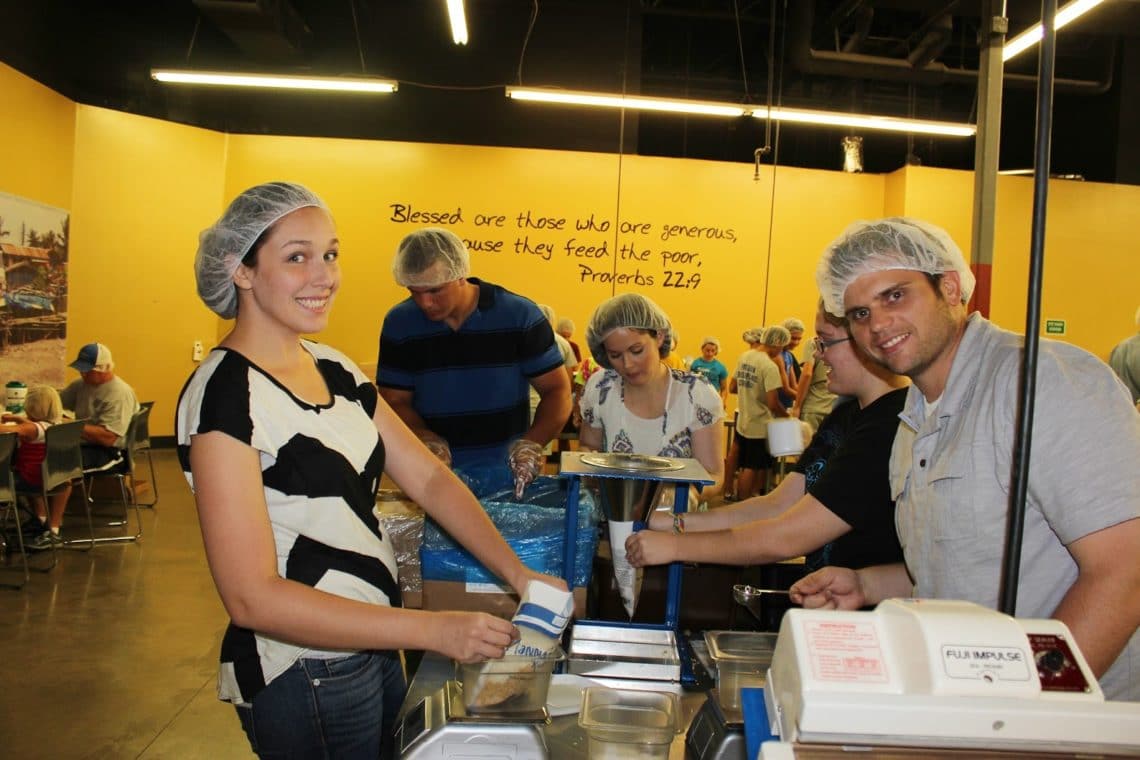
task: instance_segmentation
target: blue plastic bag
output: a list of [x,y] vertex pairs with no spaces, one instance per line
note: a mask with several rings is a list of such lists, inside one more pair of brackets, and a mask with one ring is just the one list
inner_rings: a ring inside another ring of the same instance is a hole
[[[563,548],[565,541],[565,511],[567,482],[553,477],[539,477],[526,490],[521,501],[515,501],[509,469],[502,467],[456,471],[478,498],[494,524],[525,565],[536,571],[563,578]],[[501,584],[500,580],[453,540],[437,523],[427,517],[420,553],[423,580],[451,581]],[[582,488],[578,508],[577,549],[575,553],[574,587],[583,587],[589,584],[598,537],[598,510],[591,494]]]

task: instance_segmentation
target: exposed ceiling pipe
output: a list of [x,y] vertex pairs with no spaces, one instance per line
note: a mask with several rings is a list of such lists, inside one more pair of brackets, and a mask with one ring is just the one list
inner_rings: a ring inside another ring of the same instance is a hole
[[862,6],[857,9],[857,14],[854,31],[852,35],[845,43],[842,49],[843,53],[858,53],[869,34],[874,15],[874,9],[869,6]]
[[948,13],[938,18],[907,57],[908,61],[913,68],[920,69],[936,60],[945,50],[952,40],[953,32],[953,19]]
[[935,23],[944,16],[949,16],[953,19],[953,12],[961,0],[950,0],[943,4],[941,8],[928,16],[925,21],[906,38],[899,41],[891,51],[886,52],[886,56],[899,56],[908,53],[911,48],[910,39],[921,39]]
[[195,7],[234,42],[238,48],[252,59],[267,59],[280,63],[293,62],[302,55],[311,32],[300,15],[288,0],[192,0]]
[[845,22],[847,18],[861,9],[864,5],[864,0],[845,0],[829,16],[826,23],[828,27],[836,27]]
[[[939,62],[930,62],[918,68],[912,67],[908,60],[879,56],[818,50],[811,48],[811,39],[815,4],[813,0],[803,0],[789,4],[788,41],[788,60],[799,72],[825,76],[894,81],[928,85],[954,84],[973,85],[978,77],[977,70],[950,68]],[[1074,94],[1099,95],[1111,88],[1113,80],[1112,72],[1115,64],[1115,44],[1109,53],[1105,78],[1100,81],[1055,78],[1055,90]],[[1006,86],[1036,88],[1036,76],[1007,73],[1003,76]]]

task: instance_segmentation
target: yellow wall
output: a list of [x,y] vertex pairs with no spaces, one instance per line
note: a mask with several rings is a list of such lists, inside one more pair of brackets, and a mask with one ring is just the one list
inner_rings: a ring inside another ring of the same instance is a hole
[[[415,211],[462,214],[462,222],[449,225],[465,239],[499,244],[499,252],[473,251],[472,272],[547,304],[577,323],[579,340],[593,307],[616,292],[642,291],[668,311],[681,335],[681,354],[696,355],[701,336],[718,335],[730,364],[744,347],[738,338],[744,328],[794,315],[810,321],[816,300],[812,284],[816,252],[847,223],[850,213],[871,217],[881,213],[883,178],[780,167],[776,180],[776,225],[771,242],[772,283],[768,283],[771,170],[757,183],[750,168],[739,164],[632,156],[421,144],[234,136],[227,159],[227,196],[270,178],[304,181],[325,198],[336,216],[342,239],[343,284],[326,339],[360,362],[374,362],[381,320],[389,307],[407,295],[391,280],[390,259],[401,237],[424,224],[393,221],[395,204]],[[570,254],[566,245],[606,248],[602,258]],[[697,237],[666,235],[675,225],[702,229]],[[556,220],[562,229],[537,228],[539,217]],[[680,252],[685,262],[663,262],[664,251]],[[523,241],[532,249],[549,246],[542,254],[515,251]],[[616,286],[609,276],[616,273],[637,278]],[[615,256],[624,246],[646,261]],[[477,224],[477,216],[502,217],[501,223]],[[592,217],[595,227],[577,230]],[[530,227],[518,217],[530,212]]]
[[[1076,344],[1104,359],[1116,343],[1135,332],[1134,314],[1140,303],[1140,275],[1136,269],[1140,258],[1131,223],[1140,204],[1140,187],[1053,179],[1048,186],[1041,333],[1045,335],[1044,320],[1059,319],[1066,321],[1066,334],[1046,336]],[[999,176],[997,188],[994,255],[990,318],[1006,329],[1024,333],[1029,271],[1033,186],[1031,177]],[[904,209],[890,209],[928,220],[945,228],[969,257],[972,217],[973,174],[968,172],[908,166],[887,179],[890,184],[898,174],[905,174]]]
[[68,99],[0,63],[0,90],[4,95],[4,117],[0,119],[0,144],[3,148],[0,161],[0,191],[64,209],[70,208],[74,151],[76,105]]
[[[1140,203],[1140,187],[1053,179],[1048,188],[1041,319],[1065,319],[1067,334],[1059,337],[1106,359],[1113,346],[1136,331],[1134,318],[1140,302],[1140,248],[1135,241],[1134,222]],[[1002,176],[998,184],[992,318],[1007,329],[1024,332],[1030,255],[1033,182],[1028,177]]]
[[[971,173],[911,166],[885,176],[767,167],[756,182],[751,164],[536,150],[285,137],[232,136],[71,103],[11,70],[0,66],[0,89],[14,94],[13,111],[34,115],[35,129],[25,119],[0,121],[11,167],[0,176],[0,190],[69,209],[72,214],[69,354],[91,339],[111,344],[122,375],[160,407],[151,425],[155,435],[171,435],[177,392],[194,366],[189,355],[194,339],[212,346],[228,329],[197,300],[191,270],[198,232],[218,217],[230,198],[252,184],[278,178],[306,183],[327,200],[340,227],[344,284],[325,339],[362,363],[374,362],[381,318],[404,295],[390,274],[391,255],[402,235],[423,224],[393,221],[393,204],[424,211],[463,213],[455,230],[466,239],[500,243],[500,252],[473,252],[473,272],[545,303],[577,322],[579,343],[591,310],[614,292],[641,290],[669,311],[682,336],[681,354],[695,355],[702,335],[718,335],[725,363],[731,365],[744,347],[738,338],[743,328],[796,315],[810,325],[815,303],[814,269],[820,249],[854,219],[907,212],[944,225],[965,248],[970,237]],[[1104,357],[1115,342],[1131,333],[1137,281],[1128,224],[1140,200],[1140,187],[1053,182],[1051,188],[1044,317],[1069,319],[1067,338]],[[999,187],[992,315],[1002,326],[1023,328],[1031,185],[1026,179],[1002,177]],[[654,284],[583,282],[582,265],[601,272],[654,277]],[[564,218],[563,230],[520,229],[517,216]],[[566,254],[569,239],[608,250],[601,260]],[[514,251],[521,238],[553,246],[549,257]],[[697,237],[662,238],[669,225],[703,228]],[[695,254],[686,264],[662,264],[665,250]],[[649,260],[615,260],[615,252],[626,244]],[[666,270],[680,273],[684,287],[666,287]],[[500,224],[475,222],[478,214],[503,218]],[[598,230],[574,229],[592,215]],[[650,226],[621,232],[621,222]]]
[[117,372],[133,386],[140,399],[158,402],[150,428],[154,435],[171,435],[176,396],[192,369],[191,346],[195,338],[211,345],[218,321],[201,305],[195,290],[192,265],[198,231],[216,216],[223,201],[224,134],[98,108],[79,106],[77,119],[69,278],[68,354],[90,341],[104,342],[113,350]]

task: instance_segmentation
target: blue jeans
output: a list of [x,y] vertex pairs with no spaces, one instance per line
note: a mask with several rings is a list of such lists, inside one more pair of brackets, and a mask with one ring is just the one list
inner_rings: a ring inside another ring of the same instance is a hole
[[395,758],[393,739],[396,717],[406,692],[406,684],[398,656],[395,652],[365,652],[334,659],[302,659],[275,679],[254,697],[252,705],[237,706],[236,711],[254,752],[261,758]]

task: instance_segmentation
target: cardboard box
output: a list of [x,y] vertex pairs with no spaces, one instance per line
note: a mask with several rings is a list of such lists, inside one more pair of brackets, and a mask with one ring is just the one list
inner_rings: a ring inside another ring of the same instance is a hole
[[[423,582],[423,609],[436,611],[451,610],[485,612],[504,618],[511,618],[518,608],[519,598],[517,594],[504,591],[490,584],[427,580]],[[586,588],[577,586],[574,590],[574,614],[576,618],[584,618],[586,614]]]

